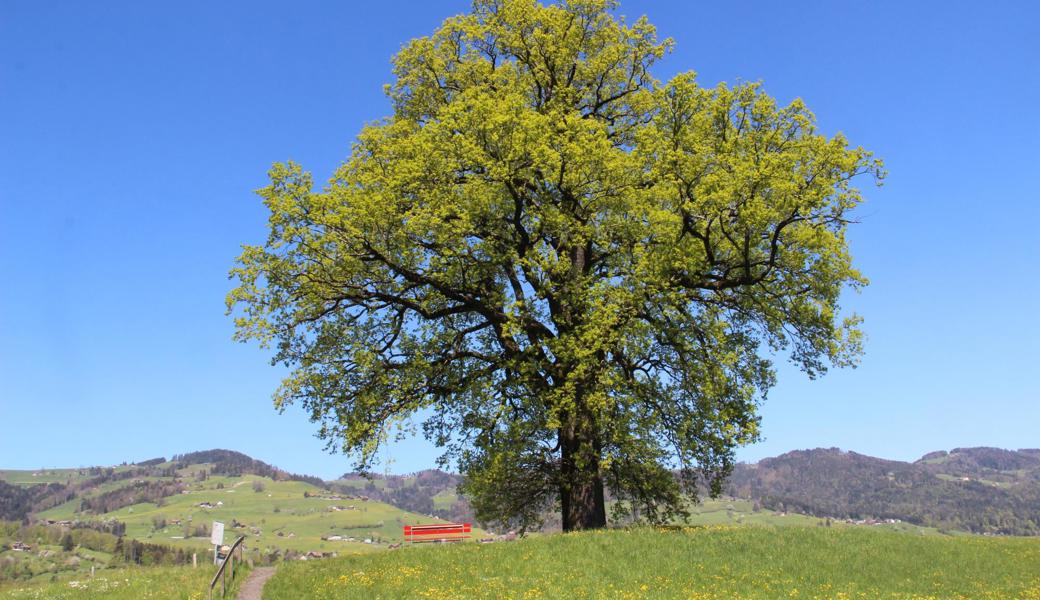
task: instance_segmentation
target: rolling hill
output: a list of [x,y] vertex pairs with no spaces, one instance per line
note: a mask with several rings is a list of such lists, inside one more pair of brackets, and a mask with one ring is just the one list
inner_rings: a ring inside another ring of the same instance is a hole
[[1011,451],[992,448],[961,448],[931,453],[912,463],[886,460],[832,448],[797,451],[751,464],[738,465],[728,483],[728,494],[754,500],[766,508],[824,517],[858,520],[897,519],[918,525],[983,534],[1040,535],[1040,450]]
[[[191,563],[193,553],[204,563],[212,551],[209,538],[213,521],[225,524],[225,542],[245,535],[249,558],[257,562],[371,552],[402,541],[402,525],[440,521],[436,517],[411,511],[371,498],[356,486],[345,484],[336,488],[316,478],[288,473],[234,451],[211,450],[117,467],[0,472],[0,504],[7,522],[0,531],[0,579],[35,579],[56,574],[73,575],[92,566],[101,569],[129,565],[167,565]],[[64,550],[61,546],[66,533],[72,538]],[[477,529],[476,536],[487,534]]]

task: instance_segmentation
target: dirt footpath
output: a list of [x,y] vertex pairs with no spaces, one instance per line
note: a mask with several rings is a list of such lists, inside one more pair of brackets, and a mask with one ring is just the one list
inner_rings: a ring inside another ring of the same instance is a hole
[[261,600],[262,589],[269,578],[275,574],[275,567],[260,567],[253,570],[241,587],[238,596],[238,600]]

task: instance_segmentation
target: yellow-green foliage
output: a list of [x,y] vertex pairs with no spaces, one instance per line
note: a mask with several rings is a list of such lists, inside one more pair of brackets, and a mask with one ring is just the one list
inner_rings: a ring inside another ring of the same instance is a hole
[[640,505],[642,517],[664,522],[686,503],[670,467],[692,467],[718,491],[736,447],[758,438],[757,403],[774,383],[773,357],[783,352],[810,375],[856,362],[862,346],[859,319],[839,306],[842,291],[867,284],[852,262],[845,234],[862,196],[852,182],[859,175],[883,176],[882,164],[840,135],[824,135],[800,99],[781,106],[758,83],[701,87],[691,71],[660,83],[652,70],[672,47],[646,19],[621,20],[616,0],[475,0],[471,13],[448,19],[432,35],[411,40],[393,59],[394,80],[387,88],[394,114],[362,129],[350,156],[322,189],[299,164],[275,164],[260,195],[270,212],[269,235],[261,245],[246,245],[232,274],[239,284],[226,298],[240,338],[275,347],[274,361],[292,369],[275,396],[277,406],[299,402],[320,427],[320,435],[368,465],[398,428],[415,431],[414,415],[424,415],[423,431],[466,473],[465,492],[480,518],[528,526],[559,503],[565,528],[604,525],[603,487]]
[[867,529],[811,527],[722,527],[663,530],[646,528],[545,536],[508,544],[410,548],[371,556],[284,565],[266,587],[263,600],[415,598],[504,599],[683,598],[693,600],[773,600],[777,599],[834,600],[1040,600],[1040,539],[919,536]]

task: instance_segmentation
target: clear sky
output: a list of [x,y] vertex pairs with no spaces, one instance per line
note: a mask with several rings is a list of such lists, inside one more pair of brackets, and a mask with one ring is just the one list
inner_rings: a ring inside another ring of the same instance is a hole
[[[324,181],[344,158],[361,125],[389,113],[381,85],[390,81],[389,59],[405,40],[432,32],[444,17],[467,10],[465,1],[303,2],[68,2],[1,0],[0,5],[0,469],[109,464],[216,447],[234,448],[292,471],[332,477],[350,468],[347,459],[326,454],[302,410],[277,415],[269,398],[281,375],[259,348],[233,343],[222,300],[231,286],[226,276],[240,245],[263,240],[266,215],[255,191],[272,162],[295,159]],[[749,461],[799,448],[836,446],[882,457],[911,460],[928,451],[962,446],[1039,447],[1040,271],[1040,11],[1033,2],[802,1],[716,2],[626,0],[620,12],[633,17],[644,14],[678,45],[656,73],[663,79],[683,70],[696,70],[703,85],[759,79],[780,101],[803,97],[828,133],[840,132],[884,158],[891,175],[881,190],[862,180],[868,199],[851,234],[852,253],[873,284],[844,303],[866,317],[867,354],[858,370],[836,371],[814,382],[786,366],[762,410],[765,441],[737,453]],[[416,440],[390,448],[391,471],[404,472],[432,466],[434,451]]]

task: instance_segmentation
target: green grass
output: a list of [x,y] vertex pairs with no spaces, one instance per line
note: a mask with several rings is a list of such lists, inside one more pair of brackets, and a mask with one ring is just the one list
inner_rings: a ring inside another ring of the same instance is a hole
[[459,497],[456,493],[445,490],[433,495],[434,510],[450,510],[454,504],[459,501]]
[[782,599],[843,600],[1040,600],[1040,539],[918,536],[874,529],[825,527],[714,526],[664,530],[646,528],[536,537],[512,543],[418,547],[360,557],[284,564],[265,588],[264,600],[322,600],[364,598],[499,598],[503,599],[566,598],[682,598],[696,600],[767,600]]
[[[691,507],[691,515],[686,525],[699,526],[722,525],[761,525],[782,527],[791,526],[815,526],[824,525],[829,520],[795,513],[781,513],[765,509],[755,510],[752,501],[732,498],[704,499]],[[941,535],[938,529],[902,522],[891,524],[883,524],[868,526],[874,529],[879,529],[919,535]],[[837,520],[831,520],[833,527],[866,527],[861,525],[849,525]],[[952,535],[970,535],[962,532],[953,532]]]
[[[345,487],[355,488],[359,493],[364,494],[364,490],[370,483],[380,490],[385,490],[388,486],[388,479],[379,478],[370,480],[362,478],[354,478],[350,479],[338,479],[331,482]],[[409,484],[412,478],[404,478],[405,484]]]
[[807,526],[820,524],[823,519],[792,513],[784,514],[764,509],[755,511],[752,502],[748,500],[723,498],[713,500],[708,498],[691,507],[689,525],[741,525],[746,524],[784,526]]
[[[0,589],[0,600],[201,600],[207,597],[205,593],[214,572],[213,568],[169,567],[152,567],[104,571],[93,578],[84,577],[62,582],[21,586]],[[243,570],[236,574],[236,580],[227,597],[234,598],[237,586],[248,573]]]
[[[61,469],[14,470],[0,470],[0,479],[13,485],[27,486],[50,483],[81,483],[97,476],[90,474],[88,469],[63,468]],[[114,467],[114,472],[121,472],[134,467],[129,466]]]
[[947,474],[939,473],[934,476],[945,481],[969,483],[970,482],[975,482],[993,486],[993,487],[1008,488],[1012,487],[1016,484],[1010,482],[995,481],[979,478],[966,478]]

